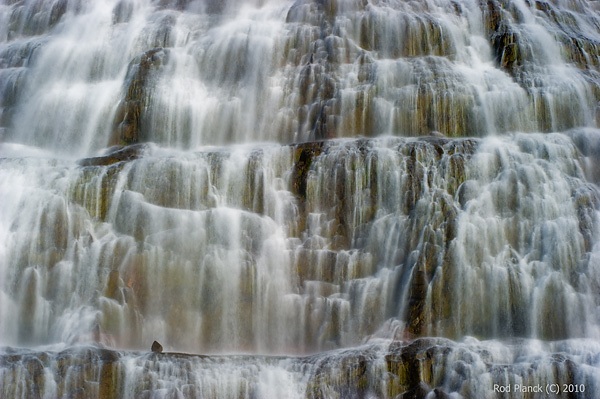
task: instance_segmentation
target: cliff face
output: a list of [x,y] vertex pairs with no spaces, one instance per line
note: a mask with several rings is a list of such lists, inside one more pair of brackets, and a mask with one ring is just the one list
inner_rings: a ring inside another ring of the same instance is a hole
[[[514,386],[563,385],[556,398],[593,398],[598,391],[600,322],[600,132],[597,121],[600,96],[600,11],[597,1],[467,0],[227,0],[3,0],[0,11],[0,346],[0,397],[372,398],[545,398],[548,392],[518,392]],[[140,354],[158,340],[168,353]],[[176,355],[173,350],[214,356]]]
[[61,163],[49,160],[42,169],[37,162],[5,159],[3,192],[19,212],[9,213],[14,231],[6,236],[4,279],[15,308],[4,311],[3,336],[15,343],[85,340],[98,329],[104,342],[119,347],[144,347],[155,339],[186,351],[231,350],[306,352],[359,344],[362,340],[393,325],[384,335],[393,338],[393,329],[405,330],[412,336],[537,337],[552,340],[595,335],[598,280],[596,254],[598,189],[585,181],[585,159],[567,136],[523,134],[503,139],[391,139],[317,142],[285,146],[195,152],[176,152],[149,145],[130,146],[99,157]]
[[600,95],[598,13],[596,1],[423,1],[419,2],[342,0],[281,2],[236,1],[222,2],[201,1],[167,2],[122,0],[95,2],[26,0],[3,5],[0,56],[1,123],[6,139],[50,147],[58,152],[84,152],[105,146],[149,141],[177,147],[261,141],[295,142],[344,137],[391,135],[416,136],[438,133],[452,137],[477,136],[514,131],[555,132],[581,126],[596,126],[596,110]]

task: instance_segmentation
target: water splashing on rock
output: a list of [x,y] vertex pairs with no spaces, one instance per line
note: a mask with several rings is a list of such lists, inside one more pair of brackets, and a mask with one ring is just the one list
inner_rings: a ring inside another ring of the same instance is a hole
[[497,398],[500,387],[512,387],[506,398],[528,398],[513,387],[559,384],[555,398],[593,398],[600,389],[600,194],[599,190],[600,10],[592,1],[468,0],[324,0],[96,0],[4,0],[0,5],[0,377],[0,397],[412,398]]

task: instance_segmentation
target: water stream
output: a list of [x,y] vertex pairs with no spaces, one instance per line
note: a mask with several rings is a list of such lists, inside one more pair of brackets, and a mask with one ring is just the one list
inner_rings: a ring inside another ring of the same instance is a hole
[[[289,0],[1,0],[0,9],[0,396],[8,398],[419,398],[597,398],[600,385],[600,4],[581,0]],[[148,353],[154,339],[169,353]]]

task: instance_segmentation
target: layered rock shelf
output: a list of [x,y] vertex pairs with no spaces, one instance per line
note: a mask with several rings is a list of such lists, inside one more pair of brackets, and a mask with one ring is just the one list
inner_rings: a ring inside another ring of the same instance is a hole
[[[153,397],[158,392],[163,397],[196,398],[251,398],[271,393],[297,398],[361,398],[444,399],[453,397],[447,392],[457,392],[466,397],[495,397],[501,387],[510,387],[507,398],[573,398],[572,392],[563,392],[565,388],[583,390],[577,397],[594,398],[600,383],[594,370],[593,358],[581,358],[573,342],[544,343],[536,352],[525,348],[533,343],[524,341],[484,343],[471,338],[462,343],[441,339],[428,338],[405,342],[380,343],[341,351],[333,351],[303,357],[287,356],[203,355],[176,353],[125,352],[93,347],[78,347],[55,352],[40,352],[3,348],[0,358],[2,397],[26,397],[31,399],[49,397],[92,398]],[[555,395],[545,393],[549,381],[559,384],[561,392]],[[545,392],[523,393],[518,390],[541,386]],[[280,386],[268,386],[269,379],[275,379]],[[600,347],[596,346],[596,359],[600,354]]]
[[431,399],[597,399],[600,389],[600,7],[596,0],[0,0],[0,398],[8,398]]

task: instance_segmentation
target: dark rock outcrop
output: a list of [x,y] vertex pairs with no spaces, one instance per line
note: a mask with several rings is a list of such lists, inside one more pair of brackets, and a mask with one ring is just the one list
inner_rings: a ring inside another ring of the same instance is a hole
[[294,167],[291,179],[293,192],[302,198],[306,198],[307,182],[308,175],[313,159],[321,154],[325,147],[325,142],[319,141],[315,142],[311,142],[294,145],[294,161],[295,159]]
[[151,351],[154,353],[161,353],[163,352],[163,348],[161,344],[156,341],[154,341],[151,347]]
[[418,384],[411,388],[406,392],[395,397],[401,399],[426,399],[426,397],[432,389],[427,384],[423,382],[419,382]]
[[78,164],[85,167],[90,166],[106,166],[121,162],[131,161],[141,157],[146,146],[141,144],[133,145],[125,147],[114,147],[108,150],[108,154],[106,155],[90,158],[86,158],[78,161]]
[[161,47],[157,47],[148,51],[137,57],[130,63],[127,75],[126,92],[124,97],[119,105],[115,115],[113,133],[111,145],[134,144],[146,139],[143,133],[149,128],[145,124],[145,118],[144,111],[149,100],[151,85],[161,67],[167,62],[168,56],[168,50]]

